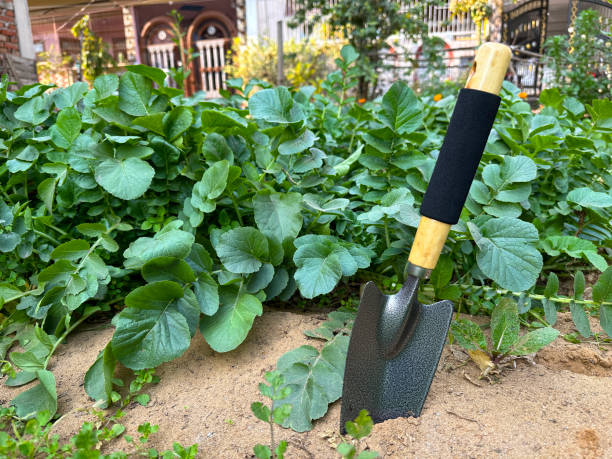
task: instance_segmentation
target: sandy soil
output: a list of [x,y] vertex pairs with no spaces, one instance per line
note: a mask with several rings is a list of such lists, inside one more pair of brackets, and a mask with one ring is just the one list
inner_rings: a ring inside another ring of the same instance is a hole
[[[612,458],[612,346],[599,348],[593,343],[573,344],[560,339],[536,356],[536,365],[518,361],[516,369],[508,370],[495,385],[478,379],[479,369],[471,362],[461,365],[461,352],[445,349],[421,418],[391,420],[375,426],[372,435],[362,444],[376,450],[385,458],[429,457],[580,458]],[[326,317],[321,314],[300,314],[268,310],[256,323],[246,342],[232,353],[218,354],[210,349],[199,334],[183,357],[158,368],[161,383],[150,388],[151,401],[148,407],[129,406],[123,422],[132,435],[137,425],[146,421],[159,424],[159,432],[151,438],[152,446],[169,449],[175,440],[185,444],[198,443],[199,458],[251,458],[253,444],[266,442],[269,437],[268,427],[250,413],[250,402],[261,400],[256,386],[284,352],[303,344],[317,342],[305,337],[301,331],[315,327]],[[53,429],[65,439],[75,433],[83,421],[92,419],[87,409],[93,405],[83,390],[83,374],[112,335],[112,328],[76,332],[59,351],[51,369],[58,380],[59,411],[63,416]],[[313,431],[300,434],[289,430],[277,429],[276,438],[289,440],[288,458],[336,458],[334,447],[341,440],[338,434],[340,404],[336,402],[324,418],[316,422]],[[23,389],[0,386],[0,403],[5,404]],[[561,314],[557,327],[566,333],[574,329],[569,314]],[[121,439],[114,448],[126,447]]]

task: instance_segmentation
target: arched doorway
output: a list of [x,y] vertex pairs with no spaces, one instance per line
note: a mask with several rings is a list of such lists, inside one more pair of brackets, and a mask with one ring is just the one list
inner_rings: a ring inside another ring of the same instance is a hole
[[226,76],[224,71],[225,63],[225,56],[230,43],[231,37],[236,35],[236,27],[229,18],[221,13],[208,11],[201,14],[194,19],[187,32],[187,45],[199,54],[199,58],[194,63],[194,70],[192,74],[192,90],[198,87],[205,91],[208,97],[220,97],[219,91],[225,87]]
[[141,32],[141,38],[146,50],[146,64],[153,67],[159,68],[168,73],[170,68],[175,68],[180,65],[178,50],[174,41],[174,33],[171,26],[171,20],[167,17],[160,16],[151,20],[145,24]]

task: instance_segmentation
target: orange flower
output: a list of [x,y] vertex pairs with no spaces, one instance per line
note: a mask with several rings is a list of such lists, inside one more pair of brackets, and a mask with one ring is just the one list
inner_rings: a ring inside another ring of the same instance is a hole
[[436,102],[440,101],[442,98],[442,94],[438,93],[434,95],[433,100]]
[[359,100],[358,98],[358,103],[361,104],[365,103],[366,101],[366,99],[364,98],[360,98]]
[[526,99],[527,97],[527,93],[523,91],[518,94],[518,97],[522,99]]

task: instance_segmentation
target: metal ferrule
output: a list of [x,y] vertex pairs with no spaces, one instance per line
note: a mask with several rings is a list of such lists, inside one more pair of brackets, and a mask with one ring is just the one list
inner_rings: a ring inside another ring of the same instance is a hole
[[408,262],[405,269],[405,275],[408,276],[408,275],[422,279],[427,278],[429,277],[431,270],[415,265],[409,262]]

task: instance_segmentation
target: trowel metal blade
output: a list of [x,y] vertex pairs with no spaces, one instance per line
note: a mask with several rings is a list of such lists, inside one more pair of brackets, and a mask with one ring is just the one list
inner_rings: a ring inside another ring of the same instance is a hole
[[362,409],[366,409],[375,423],[398,417],[419,416],[428,393],[445,343],[453,311],[453,304],[449,300],[427,305],[420,304],[417,299],[419,279],[409,276],[402,289],[396,295],[385,295],[371,282],[366,285],[362,295],[356,319],[352,330],[345,369],[341,413],[341,431],[344,432],[346,421],[354,419]]

